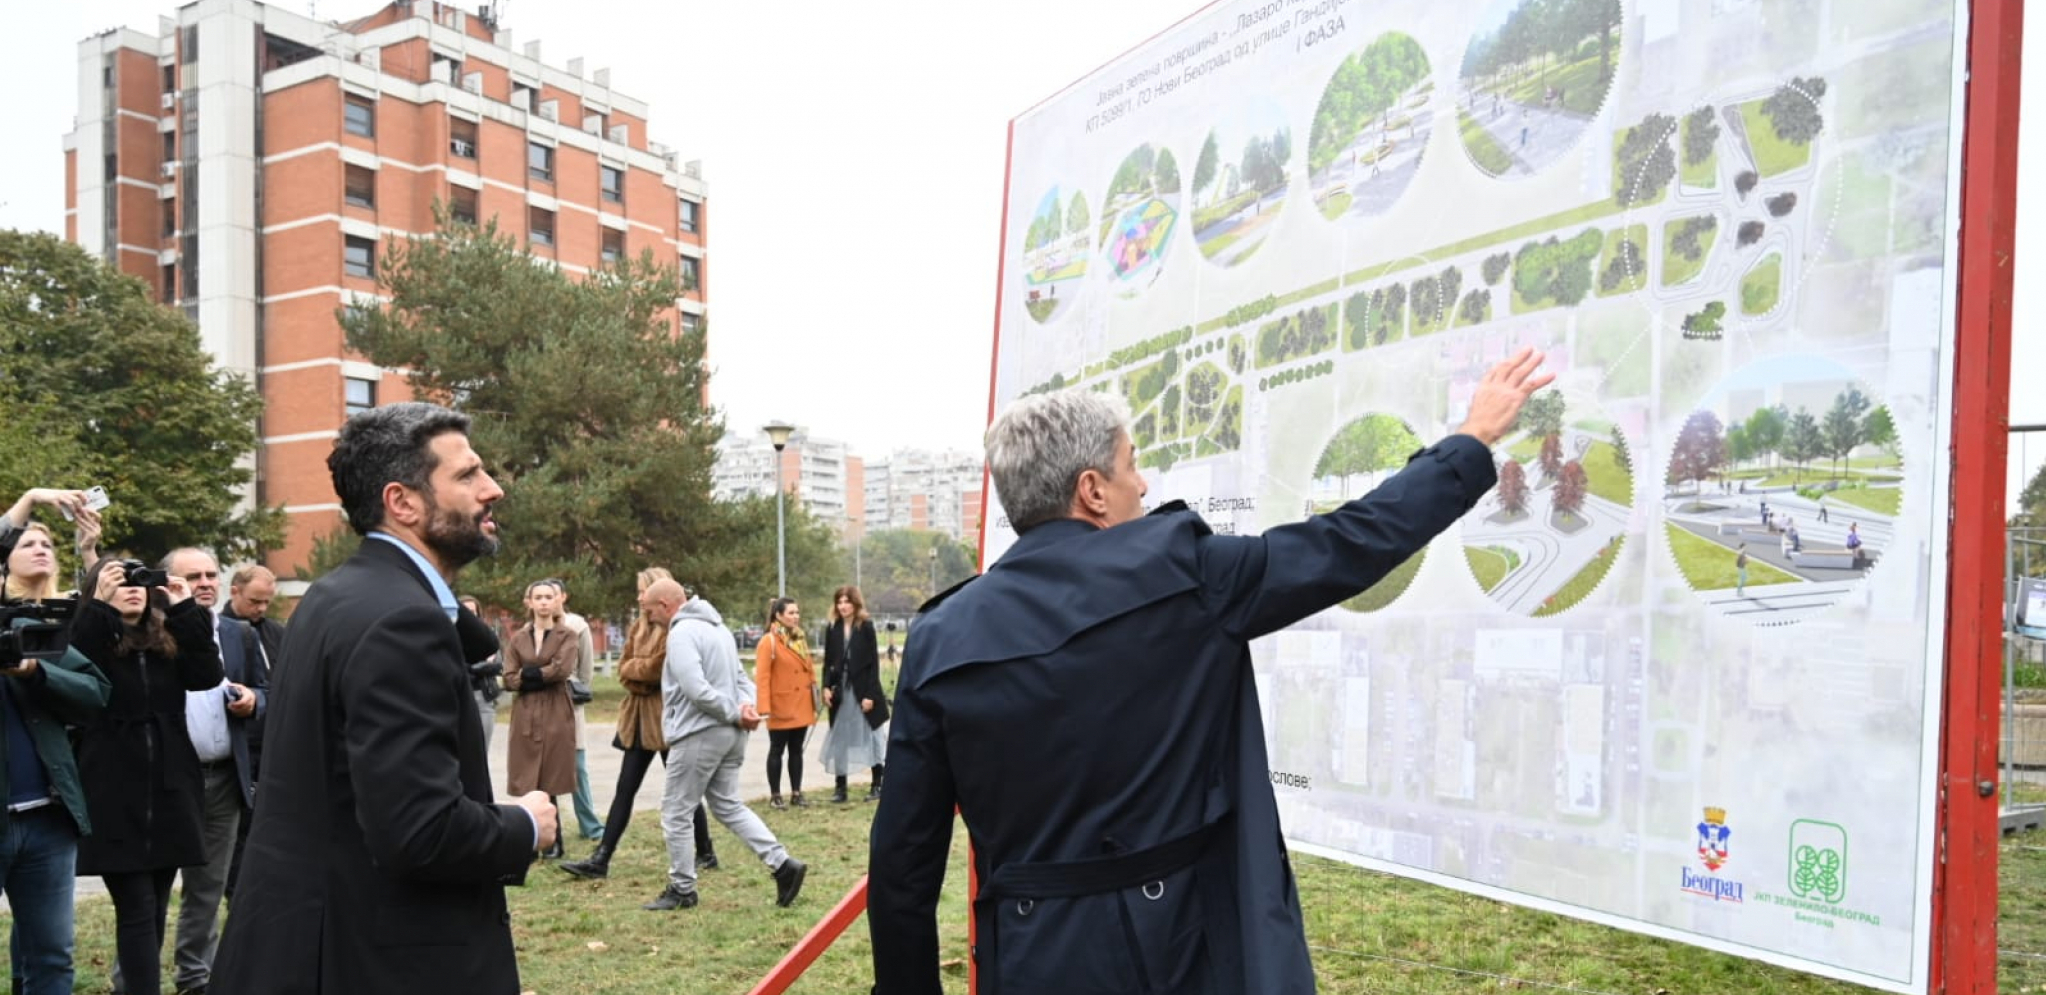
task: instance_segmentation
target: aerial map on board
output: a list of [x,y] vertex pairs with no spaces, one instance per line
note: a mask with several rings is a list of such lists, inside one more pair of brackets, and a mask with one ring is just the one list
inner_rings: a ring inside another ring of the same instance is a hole
[[[1457,424],[1484,369],[1526,344],[1544,349],[1558,378],[1496,449],[1500,485],[1456,526],[1369,591],[1252,647],[1287,837],[1301,849],[1514,901],[1902,992],[1925,990],[1941,635],[1944,626],[1945,486],[1958,140],[1955,51],[1963,15],[1939,0],[1242,0],[1209,6],[1013,121],[993,399],[1073,387],[1127,397],[1152,503],[1184,498],[1220,533],[1254,534],[1358,497]],[[986,532],[990,563],[1015,537],[998,517]]]

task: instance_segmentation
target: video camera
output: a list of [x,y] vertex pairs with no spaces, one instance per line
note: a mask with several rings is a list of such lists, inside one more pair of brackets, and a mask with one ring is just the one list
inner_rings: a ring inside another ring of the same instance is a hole
[[61,657],[69,646],[68,623],[77,610],[76,599],[50,599],[43,601],[0,604],[0,670],[17,668],[26,660],[53,661]]

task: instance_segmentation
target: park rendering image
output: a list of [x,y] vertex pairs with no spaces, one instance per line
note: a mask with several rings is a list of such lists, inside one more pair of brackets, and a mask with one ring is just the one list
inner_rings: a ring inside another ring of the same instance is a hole
[[[1289,842],[1308,851],[1488,896],[1899,992],[1925,991],[1930,881],[1945,532],[1930,455],[1945,451],[1955,200],[1955,9],[1937,0],[1489,0],[1475,5],[1239,3],[1205,9],[1015,120],[992,401],[1073,388],[1125,398],[1151,505],[1182,499],[1220,535],[1253,535],[1364,496],[1461,423],[1487,367],[1531,345],[1557,377],[1492,451],[1498,482],[1436,540],[1367,590],[1252,646],[1271,755]],[[1791,825],[1822,823],[1853,838],[1854,887],[1819,899],[1792,885]],[[1697,826],[1708,809],[1739,845],[1701,863]],[[989,563],[1015,538],[998,518],[985,536]],[[1855,784],[1832,776],[1843,764],[1886,773]],[[1074,266],[1077,231],[1099,257]]]

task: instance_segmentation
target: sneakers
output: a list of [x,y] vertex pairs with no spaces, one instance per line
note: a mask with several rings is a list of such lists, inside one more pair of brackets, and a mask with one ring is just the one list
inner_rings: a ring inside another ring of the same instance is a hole
[[671,883],[653,900],[643,905],[642,909],[650,911],[671,911],[692,908],[698,905],[699,897],[695,891],[684,891]]
[[776,905],[785,908],[791,906],[800,893],[807,870],[807,865],[791,856],[786,858],[780,866],[774,870],[773,875],[777,888]]
[[789,802],[790,806],[796,808],[800,808],[809,807],[809,803],[805,799],[803,795],[800,791],[792,792]]
[[769,802],[770,808],[777,810],[781,810],[787,808],[787,804],[784,799],[779,793],[771,794]]
[[708,870],[717,870],[720,866],[719,861],[715,853],[699,853],[696,858],[696,866],[699,871]]

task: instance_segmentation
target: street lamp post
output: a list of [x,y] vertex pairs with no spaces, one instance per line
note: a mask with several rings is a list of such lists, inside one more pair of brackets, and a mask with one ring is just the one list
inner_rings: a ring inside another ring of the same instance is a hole
[[775,451],[775,461],[777,528],[777,597],[786,598],[785,535],[784,511],[785,493],[782,455],[789,438],[796,428],[782,421],[776,421],[762,427]]

